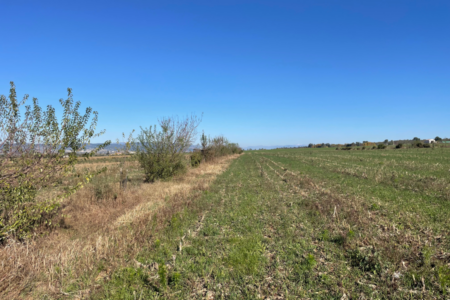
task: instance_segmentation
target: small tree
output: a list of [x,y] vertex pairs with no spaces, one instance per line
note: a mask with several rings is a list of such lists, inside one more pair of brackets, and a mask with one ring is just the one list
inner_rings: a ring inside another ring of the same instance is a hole
[[420,141],[420,138],[416,137],[415,138],[414,136],[413,141]]
[[[0,95],[0,235],[0,241],[13,233],[20,238],[25,237],[30,230],[52,216],[59,206],[59,200],[73,193],[82,187],[82,181],[53,198],[37,203],[35,200],[38,192],[45,188],[50,187],[63,177],[68,175],[78,160],[77,152],[85,150],[91,138],[100,136],[104,131],[95,134],[95,129],[98,119],[98,113],[87,107],[85,114],[79,114],[80,102],[73,103],[72,89],[68,88],[68,100],[59,100],[63,108],[63,117],[60,123],[56,117],[55,110],[52,106],[48,106],[46,112],[39,106],[37,98],[33,98],[33,106],[25,106],[25,113],[21,115],[21,108],[28,99],[28,94],[19,102],[16,95],[15,86],[11,81],[9,97]],[[93,155],[110,143],[109,141],[89,152],[82,155],[87,158]],[[87,173],[84,178],[87,182],[95,174]],[[69,151],[69,158],[65,158],[66,151]]]
[[183,153],[193,144],[196,134],[196,130],[202,119],[194,115],[181,120],[177,117],[165,118],[159,121],[159,131],[156,126],[151,126],[147,129],[141,127],[141,133],[137,136],[136,151],[136,156],[141,165],[144,169],[145,177],[146,181],[153,182],[158,179],[166,180],[171,178],[175,175],[184,172],[186,169]]
[[309,148],[313,148],[314,146],[311,142],[308,146]]
[[127,155],[130,154],[130,151],[133,145],[133,141],[134,141],[133,137],[133,133],[136,131],[133,129],[130,134],[126,137],[125,133],[122,133],[122,145],[124,146],[120,146],[121,142],[120,143],[120,139],[116,139],[116,142],[119,146],[115,148],[119,153],[119,151],[122,152]]
[[209,139],[207,137],[204,132],[203,130],[201,138],[201,145],[203,150],[205,150],[208,146]]
[[436,142],[442,142],[442,138],[441,138],[438,136],[436,136],[435,139]]

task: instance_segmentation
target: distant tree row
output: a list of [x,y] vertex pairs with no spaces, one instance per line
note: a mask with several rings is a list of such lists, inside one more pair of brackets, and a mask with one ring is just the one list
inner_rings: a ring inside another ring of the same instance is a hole
[[[364,147],[377,145],[381,144],[386,145],[394,145],[407,143],[408,141],[414,143],[412,144],[416,144],[413,142],[420,142],[421,138],[415,137],[411,140],[405,140],[397,141],[385,139],[383,142],[368,142],[370,141],[357,142],[342,144],[337,144],[323,143],[317,144],[309,143],[308,146],[310,148],[315,148],[336,147],[359,147],[364,146]],[[433,139],[437,142],[441,142],[449,139],[443,139],[438,136]]]

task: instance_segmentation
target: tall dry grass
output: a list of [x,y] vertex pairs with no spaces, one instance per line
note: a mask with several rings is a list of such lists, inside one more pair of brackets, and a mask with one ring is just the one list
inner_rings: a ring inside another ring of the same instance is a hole
[[[108,165],[109,171],[103,174],[92,184],[83,189],[63,203],[62,218],[55,220],[60,226],[47,235],[41,237],[37,236],[27,242],[9,241],[7,245],[0,249],[1,268],[0,273],[0,298],[5,299],[46,297],[53,298],[68,296],[81,298],[86,296],[117,267],[127,264],[130,257],[137,253],[146,243],[145,239],[175,211],[181,209],[207,188],[217,175],[223,172],[237,155],[219,158],[212,162],[203,164],[168,182],[156,182],[152,184],[143,184],[136,162],[129,162],[124,165],[103,163],[82,165],[77,166],[77,172],[84,167],[101,168]],[[128,170],[130,180],[127,190],[122,190],[117,179],[119,167]],[[98,192],[104,186],[107,191]]]

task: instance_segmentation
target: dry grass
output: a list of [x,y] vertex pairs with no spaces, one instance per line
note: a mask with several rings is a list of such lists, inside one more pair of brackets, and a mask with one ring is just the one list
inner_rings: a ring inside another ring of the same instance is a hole
[[[170,215],[171,211],[178,209],[192,199],[192,192],[205,190],[216,176],[225,170],[231,161],[239,155],[219,159],[211,163],[206,163],[195,169],[190,169],[187,174],[175,178],[169,182],[158,182],[151,184],[142,184],[137,173],[133,176],[133,171],[136,166],[131,163],[125,167],[131,170],[132,183],[126,191],[122,191],[114,175],[117,171],[118,165],[113,162],[114,170],[104,175],[105,182],[113,177],[109,193],[103,194],[104,198],[99,199],[94,186],[88,186],[69,199],[64,203],[62,212],[66,217],[53,221],[61,223],[59,227],[45,237],[38,237],[23,244],[12,240],[4,247],[0,249],[0,259],[2,266],[0,273],[0,296],[5,299],[45,297],[56,298],[64,296],[64,291],[73,290],[72,296],[83,297],[95,286],[96,281],[103,280],[117,267],[126,263],[127,255],[131,257],[140,250],[145,241],[138,240],[148,235],[148,231],[156,229],[148,226],[153,221],[152,217],[159,213],[159,220]],[[89,164],[89,168],[102,168],[109,163]],[[85,166],[79,164],[77,171]]]

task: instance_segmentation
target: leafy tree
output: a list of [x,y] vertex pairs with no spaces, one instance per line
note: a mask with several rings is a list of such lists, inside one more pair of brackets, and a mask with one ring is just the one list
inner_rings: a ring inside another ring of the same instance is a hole
[[435,141],[438,142],[442,142],[442,137],[441,139],[438,135],[436,138],[435,136]]
[[360,146],[362,144],[360,142],[356,142],[356,146]]
[[311,142],[308,146],[309,148],[313,148],[314,146]]
[[413,141],[420,141],[420,138],[416,137],[415,138],[414,136]]
[[[92,138],[99,136],[105,132],[95,133],[98,117],[98,113],[88,106],[84,114],[79,114],[80,102],[74,103],[71,89],[69,87],[67,100],[59,99],[63,109],[62,121],[58,122],[54,107],[48,106],[46,112],[39,106],[37,98],[33,98],[32,106],[25,106],[23,115],[21,109],[29,98],[26,94],[21,102],[17,100],[15,85],[11,81],[9,97],[0,96],[0,239],[2,240],[13,234],[20,238],[26,237],[32,229],[44,222],[58,211],[60,200],[70,195],[82,187],[83,181],[88,182],[95,173],[86,173],[83,180],[76,185],[57,195],[52,199],[36,202],[37,193],[43,189],[52,186],[64,176],[68,176],[79,159],[77,152],[84,151]],[[110,140],[89,152],[85,152],[84,157],[89,158],[108,145]],[[64,158],[67,150],[69,152],[68,159]]]

